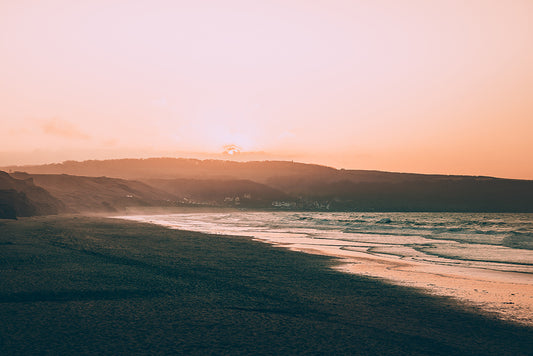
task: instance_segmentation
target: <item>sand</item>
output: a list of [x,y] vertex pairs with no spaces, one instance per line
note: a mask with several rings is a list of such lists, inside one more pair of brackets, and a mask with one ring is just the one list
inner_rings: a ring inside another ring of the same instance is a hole
[[500,320],[447,298],[420,293],[417,289],[384,283],[380,280],[332,270],[330,266],[339,264],[329,257],[292,251],[253,241],[248,238],[204,234],[115,219],[59,216],[0,222],[0,355],[7,355],[175,354],[334,355],[529,355],[533,347],[533,328]]
[[340,271],[365,276],[377,278],[394,284],[418,288],[423,292],[435,295],[452,297],[463,303],[493,314],[502,319],[533,327],[533,275],[525,273],[505,272],[486,269],[461,267],[450,265],[442,265],[431,263],[423,263],[391,255],[371,253],[364,247],[347,250],[339,246],[330,245],[324,246],[298,243],[297,239],[292,243],[276,243],[271,240],[258,240],[270,243],[296,251],[314,254],[336,257],[339,262],[334,268]]
[[[440,296],[451,297],[459,302],[484,312],[493,314],[501,319],[533,327],[533,279],[532,268],[527,262],[531,260],[531,251],[524,250],[520,256],[514,255],[510,261],[526,262],[522,265],[493,262],[476,261],[476,255],[466,263],[456,260],[417,252],[406,244],[443,243],[447,245],[454,244],[448,240],[427,239],[419,236],[402,236],[402,246],[397,245],[397,236],[380,236],[377,245],[374,236],[357,236],[357,240],[347,245],[347,241],[332,234],[326,239],[316,239],[303,232],[286,234],[275,231],[271,232],[259,231],[251,239],[296,251],[337,258],[336,270],[358,275],[377,278],[388,283],[416,288],[424,293]],[[498,254],[508,253],[505,247],[488,246],[482,252],[491,254],[491,259],[497,260]],[[168,226],[172,223],[149,218],[149,221]],[[138,217],[126,217],[135,221]],[[508,260],[504,255],[503,261]]]

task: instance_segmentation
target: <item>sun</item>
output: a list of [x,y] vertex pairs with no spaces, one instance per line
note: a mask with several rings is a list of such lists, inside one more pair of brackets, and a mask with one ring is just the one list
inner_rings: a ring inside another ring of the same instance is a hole
[[227,144],[223,146],[223,154],[226,155],[233,155],[238,154],[241,152],[242,148],[239,146],[235,144]]

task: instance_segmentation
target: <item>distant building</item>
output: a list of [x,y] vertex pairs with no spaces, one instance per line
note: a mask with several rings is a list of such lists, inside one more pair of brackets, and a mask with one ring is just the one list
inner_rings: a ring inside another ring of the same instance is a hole
[[293,208],[297,205],[296,204],[295,202],[277,201],[273,201],[272,204],[273,207],[282,208]]

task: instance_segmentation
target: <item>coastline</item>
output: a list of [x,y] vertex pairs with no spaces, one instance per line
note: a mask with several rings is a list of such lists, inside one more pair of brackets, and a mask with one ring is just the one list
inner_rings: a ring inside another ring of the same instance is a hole
[[332,258],[281,249],[243,237],[212,235],[169,229],[157,225],[114,219],[78,216],[56,216],[0,222],[0,274],[0,316],[4,322],[0,326],[0,351],[5,355],[38,353],[71,354],[109,353],[120,354],[186,353],[191,354],[227,353],[238,354],[397,354],[428,355],[508,354],[523,355],[530,353],[533,329],[502,321],[446,298],[425,295],[412,288],[391,285],[375,279],[342,273],[330,269],[338,262]]
[[304,245],[279,245],[297,251],[334,257],[338,258],[338,264],[334,268],[342,272],[381,279],[390,283],[417,288],[421,291],[432,295],[450,297],[486,312],[492,313],[503,320],[514,322],[528,326],[533,326],[533,276],[519,273],[483,270],[474,268],[463,268],[451,266],[440,266],[404,260],[396,257],[349,251],[334,247],[322,247],[310,248]]
[[[495,261],[492,265],[471,263],[461,264],[456,260],[426,255],[416,258],[385,253],[378,252],[369,244],[365,245],[366,239],[358,240],[351,246],[340,236],[338,240],[333,236],[325,240],[313,238],[305,235],[257,232],[250,236],[245,232],[238,234],[254,240],[295,251],[336,258],[337,264],[331,267],[342,272],[373,278],[378,278],[386,283],[417,288],[422,293],[453,298],[460,302],[484,312],[490,313],[501,319],[533,327],[533,274],[529,273],[530,267],[522,272],[503,270]],[[158,214],[122,216],[117,218],[153,223],[157,225],[187,230],[187,226],[173,225],[164,219],[157,219]],[[216,233],[231,235],[233,231],[222,229]],[[410,237],[412,243],[425,243],[425,241],[417,241],[415,237]],[[195,211],[182,211],[178,213],[190,213]],[[198,229],[194,231],[208,233]]]

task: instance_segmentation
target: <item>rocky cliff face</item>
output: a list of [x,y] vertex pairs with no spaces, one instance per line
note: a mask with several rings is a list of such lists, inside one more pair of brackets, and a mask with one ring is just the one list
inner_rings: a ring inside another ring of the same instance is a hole
[[55,214],[66,211],[66,207],[60,200],[53,196],[43,188],[36,186],[31,178],[27,179],[15,179],[6,172],[0,171],[0,218],[7,218],[11,219],[21,216],[48,215]]

